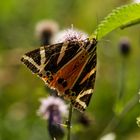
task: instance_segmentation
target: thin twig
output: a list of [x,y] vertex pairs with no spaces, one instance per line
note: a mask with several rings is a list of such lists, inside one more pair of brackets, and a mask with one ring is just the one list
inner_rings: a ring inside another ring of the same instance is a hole
[[70,102],[69,113],[67,124],[68,133],[67,136],[67,140],[70,140],[71,134],[71,124],[72,114],[73,108],[71,103]]

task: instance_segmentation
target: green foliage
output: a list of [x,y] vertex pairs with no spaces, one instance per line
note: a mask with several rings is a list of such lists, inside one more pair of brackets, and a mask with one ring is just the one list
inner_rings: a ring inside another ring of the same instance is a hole
[[[140,22],[140,3],[138,4],[139,3],[135,3],[133,4],[127,5],[119,7],[113,10],[102,22],[98,25],[96,31],[95,29],[94,35],[96,35],[99,41],[99,39],[100,39],[109,33],[113,30],[117,28],[124,28],[128,26],[133,25]],[[92,39],[92,36],[91,37]]]

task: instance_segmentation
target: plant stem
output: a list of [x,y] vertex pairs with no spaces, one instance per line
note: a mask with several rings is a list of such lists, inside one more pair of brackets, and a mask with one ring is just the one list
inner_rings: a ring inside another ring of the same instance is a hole
[[128,102],[122,111],[119,116],[115,116],[114,114],[114,116],[107,126],[103,131],[100,136],[101,137],[106,134],[112,131],[114,131],[114,130],[118,125],[123,117],[131,110],[133,109],[133,106],[134,108],[137,103],[138,105],[139,99],[139,95],[137,94],[129,101]]
[[72,114],[73,108],[71,103],[70,102],[69,113],[67,124],[68,133],[67,136],[67,140],[70,140],[71,132],[71,124]]
[[125,59],[122,59],[121,67],[120,74],[120,82],[119,80],[120,84],[119,90],[118,94],[117,101],[121,99],[123,97],[124,91],[125,75],[126,63]]

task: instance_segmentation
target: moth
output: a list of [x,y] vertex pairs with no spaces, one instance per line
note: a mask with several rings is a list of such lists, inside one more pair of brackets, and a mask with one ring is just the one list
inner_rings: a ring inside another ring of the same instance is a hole
[[50,45],[42,46],[32,51],[28,52],[22,56],[21,60],[32,72],[36,74],[44,81],[46,85],[52,89],[58,90],[57,91],[59,96],[63,97],[66,100],[71,102],[74,108],[78,109],[81,113],[85,110],[88,105],[90,100],[93,93],[96,74],[96,59],[97,61],[96,46],[97,42],[96,38],[88,39],[81,41],[64,41],[66,42]]

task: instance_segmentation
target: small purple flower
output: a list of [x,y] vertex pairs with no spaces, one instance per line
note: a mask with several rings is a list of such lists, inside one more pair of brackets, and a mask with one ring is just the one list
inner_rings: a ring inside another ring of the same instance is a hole
[[80,41],[84,40],[88,38],[88,35],[85,33],[76,29],[70,28],[72,29],[67,29],[63,31],[62,31],[55,35],[53,39],[53,43],[59,43],[67,41]]
[[38,115],[43,117],[43,118],[47,120],[48,119],[50,115],[50,110],[51,112],[54,108],[53,109],[54,105],[56,110],[57,109],[61,114],[65,116],[65,114],[66,116],[68,112],[67,108],[68,109],[66,104],[65,104],[63,100],[57,97],[51,96],[47,97],[49,98],[44,98],[40,99],[41,105],[38,111],[37,112]]
[[44,117],[42,118],[48,120],[48,130],[51,137],[53,140],[54,138],[58,139],[62,138],[64,135],[64,131],[61,125],[62,123],[62,116],[67,115],[68,111],[67,110],[67,106],[62,99],[61,99],[57,97],[51,96],[47,98],[43,98],[39,101],[41,101],[41,105],[37,113],[38,115]]

